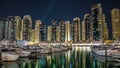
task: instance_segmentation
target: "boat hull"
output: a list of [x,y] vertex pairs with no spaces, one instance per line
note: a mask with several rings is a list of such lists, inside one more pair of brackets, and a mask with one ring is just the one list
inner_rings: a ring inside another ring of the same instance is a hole
[[[94,53],[101,56],[105,56],[105,50],[96,50],[98,51],[93,51],[93,53]],[[107,56],[110,56],[111,53],[108,49],[107,52]]]
[[31,52],[27,51],[21,51],[20,55],[19,53],[20,57],[28,57],[29,56]]
[[12,54],[6,53],[2,53],[2,61],[16,61],[19,57],[19,55]]

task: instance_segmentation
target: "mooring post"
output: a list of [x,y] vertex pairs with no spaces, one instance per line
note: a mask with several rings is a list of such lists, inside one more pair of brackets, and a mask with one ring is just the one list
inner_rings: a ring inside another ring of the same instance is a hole
[[105,67],[107,68],[107,49],[105,45]]
[[1,48],[0,51],[0,67],[2,64],[2,59]]

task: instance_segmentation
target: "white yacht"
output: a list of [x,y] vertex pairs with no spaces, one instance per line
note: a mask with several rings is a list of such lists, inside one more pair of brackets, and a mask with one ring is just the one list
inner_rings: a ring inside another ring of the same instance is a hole
[[120,63],[120,59],[115,59],[116,61]]
[[2,61],[16,61],[19,57],[20,56],[16,54],[11,52],[4,52],[0,53],[2,54]]
[[29,56],[31,52],[29,51],[17,51],[17,55],[18,53],[20,57],[28,57]]
[[40,54],[45,54],[50,53],[50,50],[48,50],[40,49],[40,53],[39,51]]
[[111,50],[116,50],[120,51],[120,45],[116,45],[112,47]]
[[[97,50],[93,51],[94,53],[98,55],[105,56],[105,50]],[[110,55],[110,51],[112,50],[107,50],[107,55]]]
[[49,46],[44,45],[40,45],[38,46],[42,49],[50,50],[52,48]]
[[59,48],[52,48],[52,52],[58,52],[63,50]]
[[60,46],[60,49],[64,50],[68,50],[68,47]]
[[[107,56],[120,56],[120,50],[119,52],[120,46],[114,46],[111,48],[106,50],[107,52]],[[93,51],[94,53],[98,55],[105,56],[105,50],[97,50]]]

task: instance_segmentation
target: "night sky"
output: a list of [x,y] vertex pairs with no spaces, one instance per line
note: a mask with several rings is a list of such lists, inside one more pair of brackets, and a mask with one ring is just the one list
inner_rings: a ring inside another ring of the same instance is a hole
[[[59,21],[60,19],[69,20],[72,22],[72,19],[75,17],[80,17],[82,22],[84,15],[84,14],[89,13],[91,13],[91,7],[92,5],[97,3],[101,3],[103,8],[103,12],[106,16],[106,18],[108,25],[109,30],[111,30],[111,10],[114,8],[119,8],[120,10],[120,0],[0,0],[0,18],[6,18],[8,16],[19,16],[23,17],[25,15],[30,15],[32,18],[34,24],[35,22],[35,20],[38,19],[42,20],[43,24],[49,25],[51,24],[51,20],[53,19],[57,19]],[[111,37],[111,34],[110,35]]]

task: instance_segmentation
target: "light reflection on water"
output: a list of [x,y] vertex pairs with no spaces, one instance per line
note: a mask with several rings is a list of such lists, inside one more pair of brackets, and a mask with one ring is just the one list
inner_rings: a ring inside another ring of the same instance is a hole
[[40,59],[33,59],[23,58],[22,60],[22,57],[20,62],[16,61],[18,62],[4,62],[3,66],[0,68],[108,68],[106,67],[111,68],[113,68],[111,64],[109,63],[105,64],[107,63],[97,60],[95,60],[92,55],[93,54],[89,52],[91,51],[90,47],[76,47],[71,50],[64,52],[58,52],[54,54],[50,55],[41,56]]

